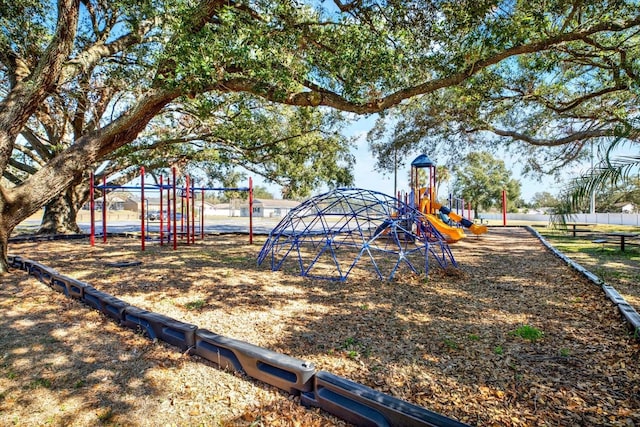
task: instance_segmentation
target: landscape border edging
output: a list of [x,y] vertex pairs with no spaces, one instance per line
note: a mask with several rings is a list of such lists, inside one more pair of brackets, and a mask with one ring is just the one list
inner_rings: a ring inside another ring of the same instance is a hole
[[[364,425],[375,425],[379,427],[405,427],[409,425],[419,427],[471,427],[465,423],[384,393],[371,389],[371,393],[376,397],[372,400],[364,400],[356,405],[340,406],[345,399],[342,394],[334,393],[321,399],[316,399],[318,376],[322,371],[316,371],[312,363],[254,345],[219,335],[225,342],[232,343],[231,348],[246,375],[294,395],[303,393],[305,398],[299,402],[304,406],[315,406],[345,421],[354,420],[362,421]],[[112,321],[116,321],[120,327],[133,327],[118,319],[129,310],[140,310],[158,318],[159,325],[152,325],[161,328],[178,323],[194,327],[189,331],[197,334],[199,329],[197,325],[189,325],[163,315],[137,308],[107,293],[100,291],[85,283],[63,275],[57,271],[35,261],[16,255],[7,255],[11,267],[23,270],[50,288],[63,294],[68,298],[76,298],[87,306],[100,312]],[[82,289],[80,298],[69,294],[67,285],[71,282],[77,282],[87,286]],[[360,391],[370,389],[365,386],[327,372],[326,374],[346,384],[356,385],[358,395]],[[282,378],[275,378],[283,372],[296,374],[302,381],[288,381]],[[176,341],[161,335],[150,339],[157,338],[175,347],[188,340]],[[262,372],[260,368],[261,360],[275,360],[280,361]],[[118,312],[110,310],[108,302],[118,301]],[[189,355],[196,348],[195,344],[184,352]],[[279,364],[292,368],[290,372],[280,369]],[[86,291],[93,292],[91,301],[86,298]],[[362,418],[363,414],[374,415],[372,419]],[[354,394],[348,390],[341,390],[348,395]],[[54,278],[59,282],[54,287]],[[208,360],[205,355],[198,355]],[[54,239],[37,239],[33,241]],[[152,328],[155,336],[156,328]]]
[[618,309],[622,317],[626,321],[633,331],[634,338],[640,341],[640,315],[617,291],[613,286],[609,285],[598,276],[587,269],[557,249],[550,243],[535,229],[530,226],[523,227],[540,240],[542,244],[554,254],[593,283],[599,286],[605,295]]

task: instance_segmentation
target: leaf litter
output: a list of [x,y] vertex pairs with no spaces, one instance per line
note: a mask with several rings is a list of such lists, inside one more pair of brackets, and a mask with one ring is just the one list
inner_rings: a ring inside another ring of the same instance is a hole
[[[344,283],[303,278],[286,271],[272,272],[255,264],[260,244],[247,245],[246,236],[220,235],[173,249],[148,244],[142,253],[136,240],[116,239],[91,247],[81,240],[10,244],[10,253],[30,258],[133,304],[222,334],[312,362],[317,367],[450,417],[478,426],[581,425],[637,425],[640,421],[640,346],[615,308],[600,289],[571,269],[523,229],[492,228],[487,235],[465,239],[451,247],[460,268],[439,268],[433,261],[428,277],[401,270],[394,281],[380,281],[367,269],[355,268]],[[218,370],[213,364],[121,327],[83,304],[51,290],[19,270],[2,279],[0,290],[1,330],[0,416],[19,424],[88,425],[99,422],[111,425],[246,425],[283,426],[348,425],[321,410],[302,407],[298,398],[234,372]],[[529,340],[513,332],[526,325],[542,333],[539,339]],[[105,266],[114,260],[143,262],[123,269]]]

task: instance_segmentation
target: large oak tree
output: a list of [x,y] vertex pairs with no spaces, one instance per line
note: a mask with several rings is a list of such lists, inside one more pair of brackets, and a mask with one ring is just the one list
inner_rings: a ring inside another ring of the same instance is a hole
[[[106,86],[112,75],[125,73],[132,83],[126,97],[102,116],[93,129],[88,129],[17,187],[0,187],[0,272],[6,271],[7,238],[17,224],[66,190],[90,166],[135,140],[150,121],[176,100],[205,93],[242,92],[274,102],[305,107],[325,106],[359,114],[380,112],[418,95],[432,95],[474,84],[475,77],[490,73],[517,73],[527,79],[527,69],[536,65],[536,58],[553,60],[554,54],[583,55],[577,48],[590,46],[597,50],[603,38],[624,38],[638,30],[640,15],[636,2],[567,1],[528,2],[512,1],[411,1],[295,2],[272,0],[237,2],[232,0],[146,1],[58,0],[56,10],[51,10],[51,2],[17,0],[4,5],[0,22],[0,69],[6,82],[0,107],[0,170],[4,171],[11,159],[18,135],[47,106],[46,102],[69,86],[99,76]],[[598,95],[599,88],[582,88],[576,99],[590,99]],[[515,71],[507,65],[518,60],[522,66]]]
[[[352,184],[350,142],[339,130],[348,122],[339,111],[277,104],[239,93],[202,96],[173,103],[151,121],[137,139],[106,156],[94,170],[94,181],[99,184],[106,178],[109,186],[125,184],[138,175],[141,167],[158,182],[160,176],[169,177],[172,166],[177,166],[182,175],[189,174],[203,185],[211,187],[238,187],[240,178],[246,182],[246,174],[236,172],[241,168],[281,185],[290,197],[306,197],[319,185],[347,186]],[[14,146],[14,154],[4,172],[4,177],[15,185],[20,185],[62,150],[69,146],[104,114],[105,101],[88,111],[82,105],[90,105],[89,98],[106,99],[95,91],[80,91],[47,104],[47,113],[39,120],[31,120],[21,133]],[[46,234],[77,233],[81,230],[76,223],[77,212],[89,199],[89,170],[66,190],[63,194],[47,203],[38,233]],[[119,97],[122,93],[114,93],[111,98]]]
[[[640,135],[638,102],[640,74],[640,34],[636,25],[624,31],[604,31],[562,43],[549,50],[521,55],[480,70],[464,82],[432,94],[418,96],[383,115],[370,135],[370,147],[379,159],[390,157],[393,152],[424,152],[433,157],[461,159],[470,150],[486,149],[496,151],[507,150],[522,162],[524,171],[534,175],[554,173],[575,161],[588,157],[591,146],[609,147],[621,140],[637,147]],[[481,57],[496,47],[495,41],[506,36],[518,38],[517,34],[529,34],[532,27],[547,35],[573,28],[580,31],[600,20],[626,16],[629,20],[636,13],[626,8],[626,2],[612,1],[598,4],[586,2],[567,2],[555,6],[548,3],[549,10],[539,10],[537,3],[530,6],[530,13],[520,21],[522,27],[517,29],[504,22],[504,33],[474,40],[474,44]],[[389,164],[380,159],[379,169],[389,171]],[[504,15],[510,15],[514,10],[502,9]],[[602,16],[591,15],[597,10]]]

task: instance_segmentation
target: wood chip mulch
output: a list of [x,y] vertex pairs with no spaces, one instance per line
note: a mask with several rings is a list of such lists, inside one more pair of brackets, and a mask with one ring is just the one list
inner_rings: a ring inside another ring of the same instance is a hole
[[[86,241],[21,242],[9,245],[10,253],[32,259],[136,306],[314,363],[317,367],[464,422],[480,426],[595,425],[640,426],[640,344],[601,289],[564,264],[523,228],[491,228],[487,235],[468,237],[451,247],[460,268],[439,268],[433,262],[428,277],[401,270],[393,281],[379,281],[365,268],[353,270],[345,283],[306,279],[286,270],[273,272],[255,262],[264,238],[249,246],[246,236],[210,236],[189,246],[181,244],[176,251],[150,242],[141,253],[138,240],[116,239],[90,247]],[[320,410],[302,407],[297,398],[234,372],[221,371],[208,362],[121,327],[84,304],[57,293],[20,270],[0,278],[0,425],[102,425],[315,426],[348,424]],[[527,330],[542,333],[535,339],[525,339],[519,333]]]

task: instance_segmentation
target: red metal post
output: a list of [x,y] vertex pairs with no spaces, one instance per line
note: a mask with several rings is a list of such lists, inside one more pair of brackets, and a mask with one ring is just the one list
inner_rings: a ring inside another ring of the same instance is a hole
[[107,214],[106,210],[107,204],[106,191],[107,193],[106,186],[106,176],[107,175],[103,176],[103,195],[102,218],[103,239],[103,243],[107,243]]
[[144,167],[140,167],[141,187],[141,251],[145,251],[145,238],[146,240],[145,231],[145,216],[146,218],[145,205],[144,179],[145,170]]
[[171,197],[170,188],[171,188],[169,175],[168,174],[166,181],[167,188],[166,192],[167,202],[167,226],[166,230],[167,238],[167,244],[169,244],[171,239],[171,222],[172,218]]
[[184,239],[185,234],[184,230],[185,226],[185,199],[186,195],[183,188],[181,191],[180,208],[181,206],[180,227],[180,240]]
[[172,184],[173,192],[173,216],[174,214],[173,221],[173,249],[176,250],[177,248],[177,243],[176,210],[177,206],[176,201],[176,168],[174,167],[172,168],[173,178],[173,186]]
[[191,220],[191,231],[192,229],[191,236],[191,241],[194,245],[195,243],[195,229],[196,231],[195,222],[195,208],[196,204],[195,183],[193,179],[191,182]]
[[507,224],[507,218],[506,220],[507,214],[506,216],[507,210],[507,199],[506,190],[503,190],[502,193],[503,216],[503,226],[506,226]]
[[249,243],[252,244],[253,242],[253,192],[252,179],[253,178],[249,177],[249,194],[248,198],[249,204]]
[[163,236],[164,220],[163,197],[163,179],[162,175],[160,175],[159,180],[160,186],[159,193],[160,199],[159,203],[160,213],[160,220],[159,233],[160,245],[163,246]]
[[95,198],[94,178],[94,174],[95,173],[91,172],[90,177],[90,246],[95,246],[95,213],[94,211],[95,207],[95,203],[94,196]]
[[189,245],[191,241],[190,236],[190,178],[187,174],[186,179],[185,194],[186,210],[185,208],[186,217],[186,235],[187,245]]

